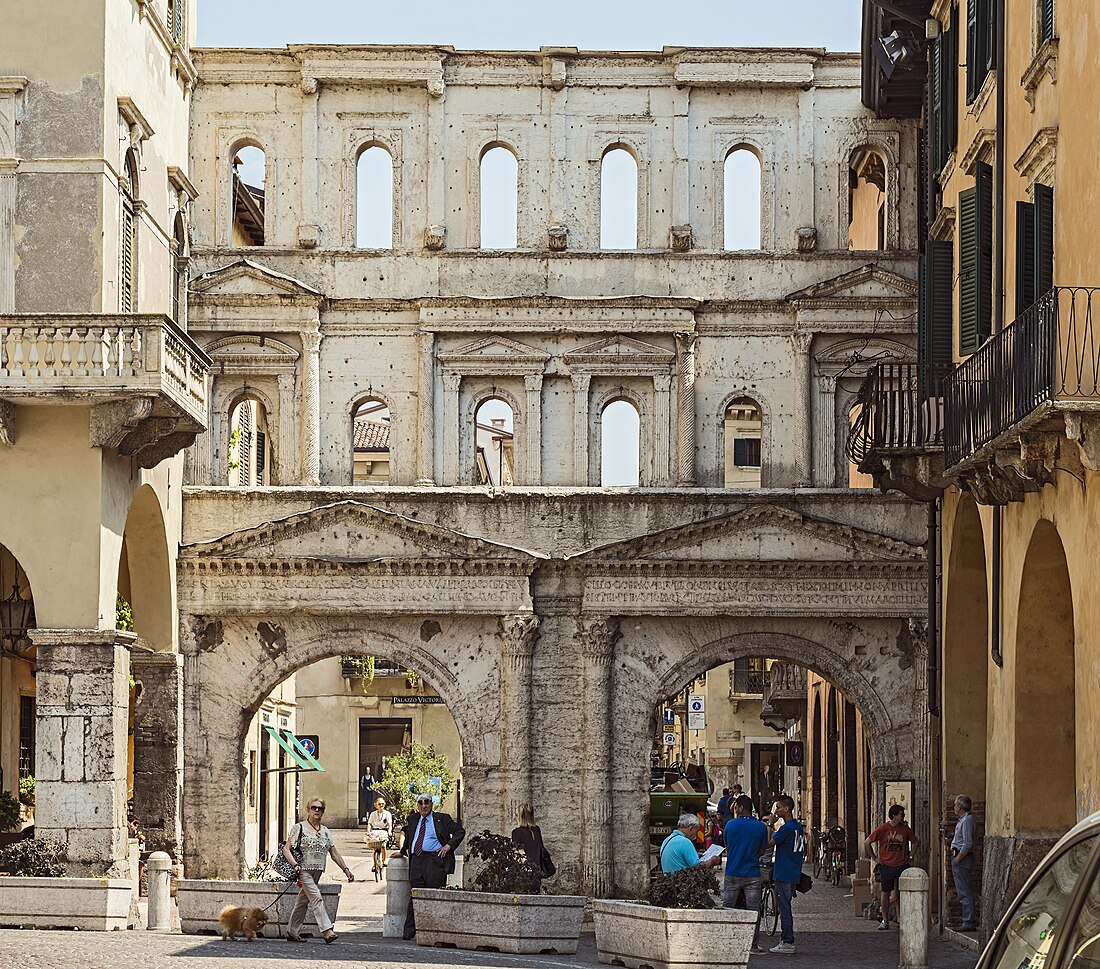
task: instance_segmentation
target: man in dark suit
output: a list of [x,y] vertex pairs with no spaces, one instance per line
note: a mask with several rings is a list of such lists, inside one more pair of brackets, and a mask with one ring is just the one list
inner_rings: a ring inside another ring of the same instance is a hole
[[[417,810],[408,816],[405,829],[405,841],[400,853],[410,858],[410,888],[444,888],[448,874],[454,873],[456,867],[454,853],[465,837],[465,829],[447,814],[433,811],[433,800],[431,794],[420,794],[417,799]],[[413,901],[410,896],[403,936],[407,941],[416,935]]]

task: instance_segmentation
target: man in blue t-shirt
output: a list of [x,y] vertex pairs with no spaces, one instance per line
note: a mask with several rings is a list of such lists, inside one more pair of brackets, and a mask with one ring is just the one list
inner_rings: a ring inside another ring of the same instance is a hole
[[[727,852],[727,860],[723,889],[723,905],[727,908],[741,908],[759,913],[761,893],[761,880],[760,857],[768,851],[769,830],[763,823],[753,817],[753,804],[750,796],[742,794],[734,800],[733,806],[736,816],[726,824],[724,835]],[[759,945],[759,919],[757,919],[751,952],[763,952]],[[744,895],[744,905],[737,905],[738,895],[743,889]]]
[[781,826],[769,836],[769,844],[775,847],[773,879],[781,928],[781,942],[771,949],[772,953],[791,954],[795,952],[792,906],[793,893],[801,877],[805,850],[805,833],[799,822],[793,819],[794,800],[784,794],[775,802],[773,814],[767,819],[772,822],[781,821]]
[[[661,872],[668,874],[701,865],[700,857],[694,843],[700,828],[700,822],[697,815],[686,813],[680,816],[677,827],[662,843],[660,851]],[[721,856],[716,856],[701,864],[708,868],[716,866],[719,862]]]

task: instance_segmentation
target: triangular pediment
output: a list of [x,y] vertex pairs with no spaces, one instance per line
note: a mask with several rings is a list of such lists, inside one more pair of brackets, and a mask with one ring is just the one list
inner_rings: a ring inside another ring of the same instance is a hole
[[670,362],[675,356],[672,352],[659,346],[647,343],[627,336],[616,335],[586,345],[565,354],[563,359],[568,363],[579,361],[612,361],[616,359],[642,360],[649,363],[662,364]]
[[439,359],[445,362],[457,359],[479,358],[502,359],[517,359],[545,362],[550,359],[551,354],[514,340],[503,337],[490,337],[467,344],[452,351],[447,351],[439,354]]
[[189,289],[193,292],[209,296],[289,296],[322,298],[323,294],[299,280],[247,259],[242,259],[227,266],[199,276],[190,283]]
[[785,298],[789,301],[798,302],[820,300],[850,300],[916,298],[916,281],[873,264],[868,264],[857,269],[820,282],[790,294]]
[[313,509],[255,527],[230,533],[212,541],[185,546],[180,553],[187,558],[277,559],[318,559],[333,562],[360,563],[399,559],[422,560],[428,558],[518,560],[537,557],[521,549],[477,538],[401,515],[357,501],[344,501]]
[[601,561],[755,561],[815,562],[864,561],[919,561],[925,556],[922,548],[852,526],[827,520],[811,518],[788,508],[772,505],[761,505],[596,548],[578,558]]

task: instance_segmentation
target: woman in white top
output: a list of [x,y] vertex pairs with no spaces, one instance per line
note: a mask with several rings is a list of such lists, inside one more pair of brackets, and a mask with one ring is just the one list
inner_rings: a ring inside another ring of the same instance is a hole
[[366,841],[368,846],[373,850],[374,865],[373,870],[377,882],[382,879],[382,870],[387,864],[386,848],[393,831],[393,816],[386,808],[386,803],[384,798],[380,796],[375,799],[374,809],[369,816],[367,823]]
[[[288,923],[287,941],[300,942],[305,941],[300,934],[307,908],[314,919],[326,944],[335,941],[337,937],[324,906],[318,883],[330,855],[344,872],[349,882],[354,882],[354,876],[336,848],[331,833],[321,822],[326,806],[324,799],[314,798],[307,803],[307,817],[293,826],[282,849],[284,858],[294,866],[298,874],[300,889]],[[292,852],[296,847],[301,849],[302,859],[300,864],[296,862]]]

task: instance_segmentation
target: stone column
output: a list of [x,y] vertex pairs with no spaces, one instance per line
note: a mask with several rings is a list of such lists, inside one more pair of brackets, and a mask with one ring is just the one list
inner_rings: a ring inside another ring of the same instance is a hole
[[661,487],[671,486],[674,482],[670,468],[671,437],[670,410],[672,376],[668,374],[659,374],[653,378],[655,387],[653,479],[650,483],[654,486]]
[[591,374],[585,373],[573,373],[572,378],[574,402],[574,486],[585,486],[589,485],[589,393]]
[[794,356],[792,371],[795,383],[793,422],[795,430],[794,441],[796,450],[795,457],[795,487],[812,487],[812,406],[810,390],[811,378],[810,371],[812,359],[810,352],[813,334],[805,331],[794,331],[791,340]]
[[522,484],[534,486],[542,485],[541,457],[542,394],[543,374],[527,374],[524,378],[526,393],[526,456],[525,479]]
[[14,226],[16,195],[16,173],[18,162],[13,159],[0,159],[0,313],[15,313],[15,251]]
[[612,741],[613,673],[615,644],[621,635],[618,620],[613,617],[580,617],[576,626],[583,662],[583,754],[582,811],[583,833],[581,879],[582,892],[594,897],[608,897],[614,889],[612,770]]
[[36,748],[36,836],[66,842],[70,875],[129,877],[126,789],[129,688],[129,648],[135,640],[133,633],[93,629],[36,629],[30,634],[37,651]]
[[[819,375],[817,379],[816,414],[817,435],[815,440],[814,461],[812,480],[816,486],[828,488],[847,485],[847,480],[838,482],[836,478],[836,434],[837,430],[835,404],[836,378],[832,375]],[[847,428],[843,428],[843,433],[847,434]]]
[[134,708],[134,814],[144,830],[148,850],[167,852],[176,864],[182,863],[181,807],[183,762],[181,727],[183,716],[183,657],[178,654],[134,650],[130,656],[133,676],[140,689]]
[[460,481],[460,477],[465,470],[461,457],[465,448],[465,442],[459,439],[459,430],[460,418],[459,414],[460,394],[462,375],[455,373],[445,373],[442,378],[443,386],[443,463],[442,484],[450,486],[473,483],[469,481]]
[[301,483],[300,464],[298,457],[298,436],[296,418],[298,410],[295,401],[295,379],[293,373],[280,373],[277,378],[279,395],[279,424],[273,449],[274,455],[274,463],[272,483],[276,485],[292,485]]
[[320,484],[320,366],[319,359],[320,335],[318,331],[305,331],[302,335],[304,352],[301,375],[302,467],[302,485],[317,488]]
[[499,633],[501,642],[500,691],[502,730],[502,763],[506,768],[508,793],[504,830],[510,830],[509,825],[515,826],[516,809],[519,804],[532,803],[531,763],[532,693],[532,666],[535,643],[538,637],[539,618],[532,614],[507,615],[500,620]]
[[418,410],[417,427],[418,471],[416,485],[429,487],[435,484],[434,456],[435,424],[435,333],[428,331],[418,331],[417,336],[418,362],[417,377]]
[[695,460],[696,438],[695,389],[695,346],[696,334],[692,332],[676,333],[678,373],[677,422],[677,446],[678,460],[677,487],[694,487],[696,483]]

